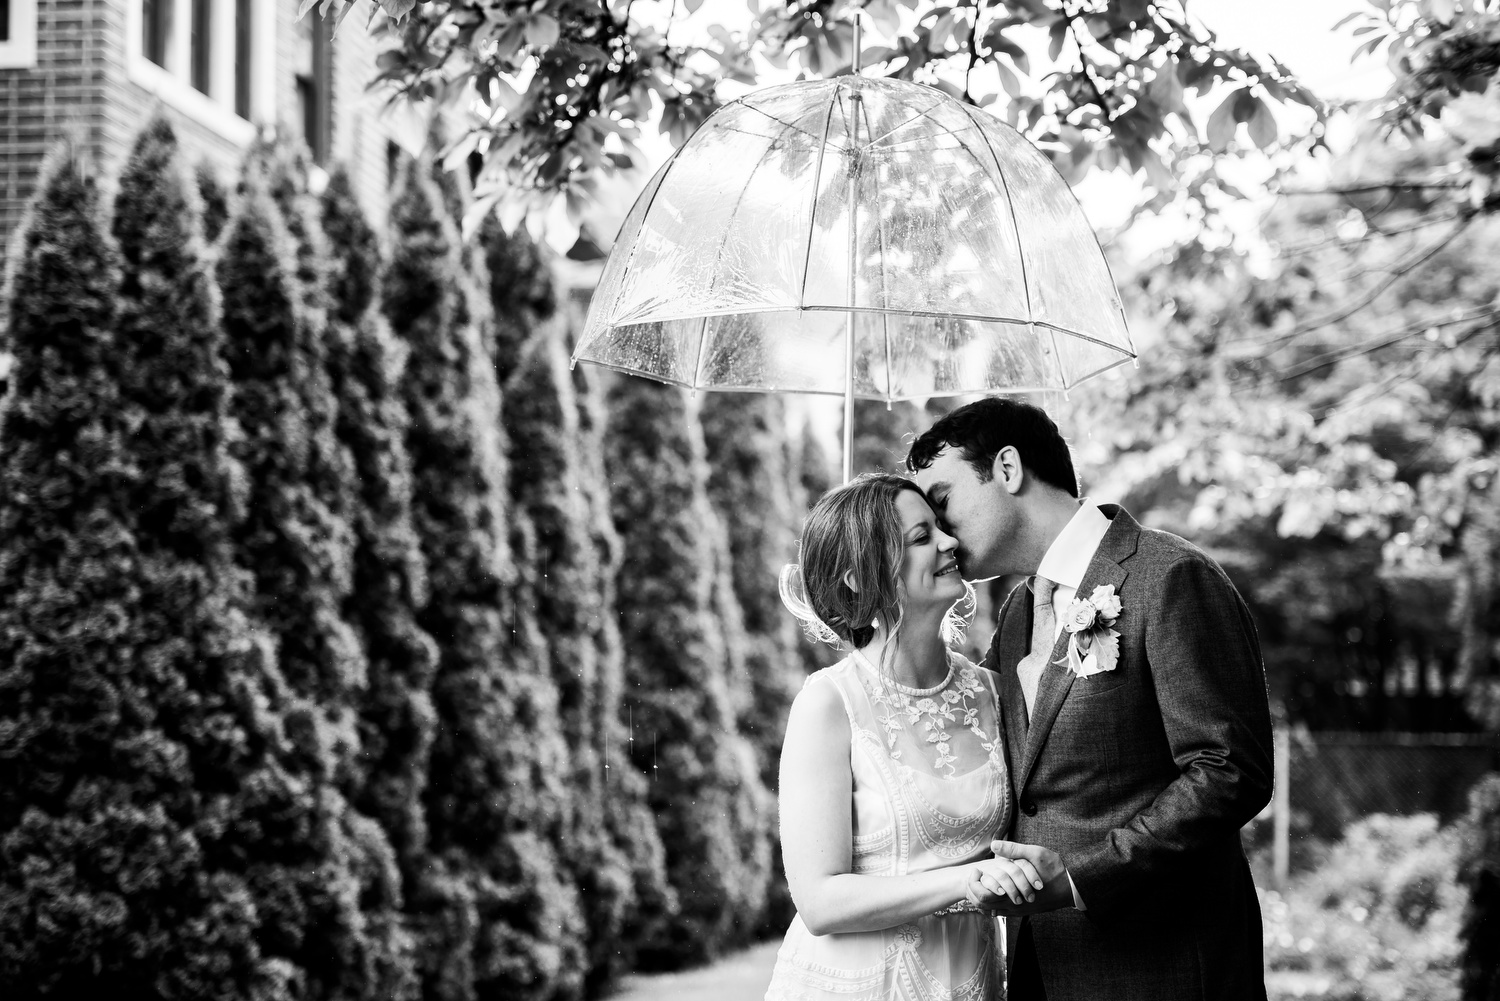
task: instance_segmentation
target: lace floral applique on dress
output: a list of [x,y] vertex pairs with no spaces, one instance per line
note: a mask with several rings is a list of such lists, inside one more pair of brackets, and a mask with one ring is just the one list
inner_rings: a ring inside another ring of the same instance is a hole
[[[955,655],[948,678],[931,690],[902,687],[853,657],[814,675],[807,684],[835,684],[851,725],[853,873],[896,877],[991,857],[989,842],[1007,827],[1010,817],[1009,789],[1000,737],[997,697],[992,676]],[[1003,975],[995,922],[964,902],[942,912],[882,931],[815,936],[795,917],[779,953],[767,999],[773,1001],[993,1001],[1003,997]]]

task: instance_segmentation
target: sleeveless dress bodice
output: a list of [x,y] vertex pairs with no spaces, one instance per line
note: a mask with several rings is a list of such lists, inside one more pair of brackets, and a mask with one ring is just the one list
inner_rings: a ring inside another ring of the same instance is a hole
[[[834,685],[846,710],[851,731],[852,813],[852,873],[873,876],[901,876],[991,858],[990,842],[1008,828],[1011,807],[995,678],[957,655],[944,685],[922,692],[896,686],[856,654],[809,677],[807,685]],[[964,902],[944,911],[881,931],[815,935],[795,916],[780,950],[766,1001],[995,1001],[1003,997],[1003,965],[997,940],[997,922]]]

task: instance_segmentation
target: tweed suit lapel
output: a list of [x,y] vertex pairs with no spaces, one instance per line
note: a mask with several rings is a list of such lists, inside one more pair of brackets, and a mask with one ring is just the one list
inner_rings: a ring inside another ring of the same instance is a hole
[[995,669],[999,676],[1002,715],[1005,723],[1009,770],[1013,782],[1025,746],[1027,727],[1026,708],[1016,669],[1017,665],[1028,649],[1032,611],[1027,588],[1022,584],[1015,589],[1002,608],[1000,620],[993,642]]
[[[1024,789],[1058,713],[1076,678],[1066,666],[1065,653],[1068,634],[1065,630],[1058,637],[1039,682],[1033,710],[1015,781],[1017,795]],[[1129,573],[1119,565],[1136,552],[1141,527],[1127,512],[1115,505],[1101,505],[1099,510],[1111,519],[1111,525],[1101,542],[1076,592],[1078,596],[1088,597],[1098,585],[1113,585],[1118,593]]]

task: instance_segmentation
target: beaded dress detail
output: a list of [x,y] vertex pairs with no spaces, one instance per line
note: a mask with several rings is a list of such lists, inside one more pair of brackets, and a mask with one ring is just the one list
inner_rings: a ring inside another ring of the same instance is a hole
[[[1009,826],[1011,807],[994,677],[954,654],[947,679],[934,689],[918,690],[894,683],[858,653],[809,677],[807,684],[833,684],[841,697],[851,728],[853,873],[896,877],[991,858],[990,842]],[[816,936],[795,916],[779,953],[766,1001],[999,1001],[1003,996],[1003,964],[997,940],[997,922],[963,902],[939,913],[881,931]]]

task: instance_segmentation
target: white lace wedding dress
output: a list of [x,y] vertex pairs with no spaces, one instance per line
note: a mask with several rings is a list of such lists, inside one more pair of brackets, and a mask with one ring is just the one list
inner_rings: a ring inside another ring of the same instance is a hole
[[[833,684],[844,702],[851,730],[853,873],[897,877],[991,857],[990,843],[1009,824],[1011,807],[994,676],[954,654],[949,676],[939,687],[918,691],[881,677],[866,659],[856,655],[812,675],[806,684]],[[1003,963],[997,939],[997,920],[975,911],[966,901],[952,909],[881,931],[816,936],[795,916],[779,953],[766,1001],[997,1001],[1003,997]]]

